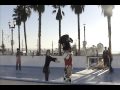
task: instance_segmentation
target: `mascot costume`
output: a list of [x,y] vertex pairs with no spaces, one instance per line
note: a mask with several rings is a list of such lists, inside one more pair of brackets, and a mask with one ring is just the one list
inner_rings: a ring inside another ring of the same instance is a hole
[[62,46],[63,48],[64,54],[63,55],[65,64],[64,73],[65,73],[64,76],[64,80],[67,82],[71,82],[72,68],[72,58],[71,47],[70,43],[74,42],[73,41],[72,38],[68,37],[70,36],[66,34],[62,36],[61,35],[59,42]]

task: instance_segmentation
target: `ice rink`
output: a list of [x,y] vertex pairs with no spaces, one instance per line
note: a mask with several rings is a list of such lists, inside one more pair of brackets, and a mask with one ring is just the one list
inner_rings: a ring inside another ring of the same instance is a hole
[[[56,57],[62,62],[58,63],[51,63],[50,68],[50,70],[49,81],[47,82],[44,81],[44,75],[42,71],[44,63],[45,56],[38,57],[34,57],[34,58],[30,56],[25,57],[24,55],[22,58],[22,70],[20,71],[16,71],[15,64],[16,60],[15,56],[0,56],[0,84],[7,84],[6,81],[6,80],[10,80],[7,82],[18,82],[22,84],[27,84],[27,81],[29,85],[29,83],[36,84],[71,84],[88,84],[99,85],[103,84],[108,85],[120,85],[120,65],[119,60],[120,56],[119,55],[115,55],[113,58],[112,66],[114,71],[115,72],[111,73],[107,70],[96,70],[86,69],[87,64],[86,60],[84,56],[74,56],[73,59],[73,66],[72,77],[71,75],[72,82],[70,83],[65,83],[63,79],[64,73],[64,63],[62,59],[62,57]],[[25,83],[22,83],[23,82]]]
[[[63,79],[64,72],[63,70],[65,69],[61,68],[56,68],[58,67],[54,68],[50,68],[51,72],[50,73],[49,80],[48,82],[44,81],[44,74],[42,72],[42,67],[22,67],[22,70],[20,71],[16,71],[14,66],[0,66],[0,83],[1,85],[4,84],[9,84],[10,81],[6,82],[8,83],[4,83],[7,81],[5,80],[11,80],[12,83],[15,84],[24,84],[22,85],[26,84],[28,85],[30,84],[34,85],[34,84],[38,85],[47,84],[88,84],[99,85],[103,84],[108,85],[120,85],[120,71],[119,73],[120,69],[118,68],[114,68],[114,72],[112,73],[110,73],[107,69],[105,70],[94,70],[82,68],[73,68],[73,73],[71,77],[72,78],[72,82],[70,83],[65,83]],[[20,82],[24,82],[25,83],[20,83]]]

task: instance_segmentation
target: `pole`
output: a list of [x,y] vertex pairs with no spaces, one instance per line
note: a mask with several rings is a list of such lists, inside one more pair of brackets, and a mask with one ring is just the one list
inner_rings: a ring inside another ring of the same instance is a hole
[[84,25],[84,42],[85,40],[85,23]]
[[2,31],[2,46],[3,44],[3,29]]
[[84,45],[85,53],[87,64],[87,68],[89,68],[89,59],[87,57],[86,44],[87,44],[86,40],[85,27],[86,24],[82,24],[84,25]]
[[83,24],[84,26],[84,43],[85,53],[86,55],[86,40],[85,29],[85,24]]
[[23,50],[23,39],[22,41],[22,52]]
[[[61,18],[59,21],[59,40],[61,36]],[[61,56],[62,55],[61,52],[61,44],[59,44],[59,55]]]
[[13,54],[13,28],[11,29],[12,35],[11,46],[12,52],[12,56]]
[[53,54],[53,40],[52,42],[52,56]]
[[3,29],[2,31],[2,55],[4,52],[4,48],[3,37]]
[[11,49],[12,53],[11,53],[13,56],[13,42],[14,44],[13,39],[13,30],[15,27],[14,20],[13,22],[14,26],[11,26],[10,23],[12,22],[7,22],[9,23],[9,27],[11,30],[11,36],[12,34],[11,41]]

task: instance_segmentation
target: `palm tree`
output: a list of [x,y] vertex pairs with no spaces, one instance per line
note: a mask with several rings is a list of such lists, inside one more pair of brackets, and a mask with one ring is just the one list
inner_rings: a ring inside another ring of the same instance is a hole
[[15,9],[14,7],[14,12],[13,16],[14,18],[12,19],[16,21],[16,25],[18,26],[18,35],[19,47],[19,51],[20,49],[20,30],[21,20],[20,11],[21,9],[18,5]]
[[[59,22],[59,40],[61,36],[61,25],[62,15],[64,15],[64,13],[65,12],[61,11],[61,7],[64,7],[66,5],[53,5],[53,8],[56,9],[57,9],[57,11],[55,10],[54,9],[53,13],[57,12],[56,16],[56,20],[60,21]],[[59,44],[59,55],[63,55],[61,53],[61,44]]]
[[114,5],[101,5],[102,11],[104,14],[104,16],[107,16],[108,25],[108,29],[109,43],[109,48],[111,53],[111,21],[112,11],[114,7]]
[[26,30],[26,22],[28,17],[30,17],[31,13],[31,11],[29,5],[19,5],[16,7],[20,8],[19,13],[21,18],[20,21],[23,22],[24,28],[24,32],[25,42],[26,52],[26,56],[27,54],[27,43]]
[[34,11],[38,13],[39,17],[39,28],[38,33],[39,43],[38,47],[39,45],[39,55],[41,55],[41,21],[42,13],[44,13],[45,9],[45,5],[31,5],[31,7]]
[[78,20],[78,55],[80,55],[80,19],[79,21],[80,17],[80,14],[82,14],[84,10],[85,6],[86,5],[71,5],[71,8],[77,16]]

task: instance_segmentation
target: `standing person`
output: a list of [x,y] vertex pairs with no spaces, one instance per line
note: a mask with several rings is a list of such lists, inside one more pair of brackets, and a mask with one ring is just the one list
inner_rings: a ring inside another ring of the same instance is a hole
[[113,71],[112,66],[111,64],[113,59],[112,54],[110,50],[110,48],[108,48],[109,61],[109,68],[111,73]]
[[34,57],[34,50],[32,53],[32,57]]
[[103,52],[103,56],[102,56],[104,61],[104,65],[105,67],[109,67],[109,57],[107,47],[105,47],[105,50]]
[[59,43],[62,44],[63,49],[64,53],[63,55],[65,64],[64,73],[65,75],[64,80],[68,82],[71,82],[71,77],[70,77],[72,74],[72,60],[71,47],[70,43],[74,42],[73,41],[72,38],[70,38],[68,34],[64,34],[66,35],[61,36],[59,40]]
[[69,51],[64,52],[64,56],[65,68],[64,67],[65,75],[64,80],[68,79],[71,83],[71,78],[70,77],[72,74],[72,56],[71,49],[67,50]]
[[47,50],[46,53],[45,63],[43,68],[43,72],[45,75],[45,81],[48,81],[49,79],[49,75],[50,71],[49,66],[51,61],[56,62],[60,62],[56,59],[58,58],[52,58],[54,57],[50,56],[50,50]]
[[19,48],[17,48],[16,59],[16,70],[19,70],[17,69],[21,70],[21,54]]

